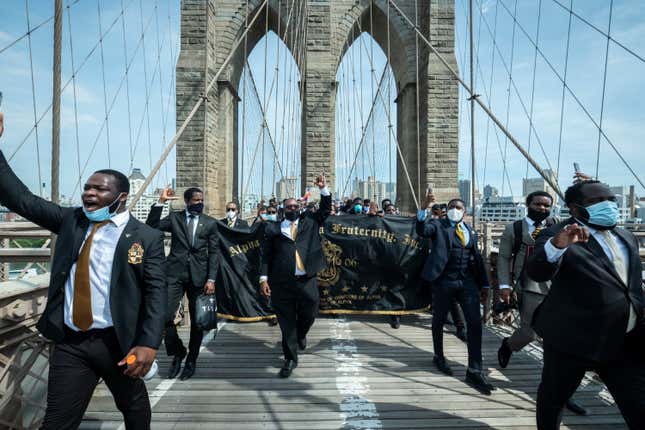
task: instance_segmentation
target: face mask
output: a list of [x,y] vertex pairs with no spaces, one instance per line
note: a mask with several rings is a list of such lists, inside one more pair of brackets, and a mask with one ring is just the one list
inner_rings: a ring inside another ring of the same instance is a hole
[[187,210],[190,214],[194,215],[198,215],[202,213],[204,205],[202,201],[202,203],[198,203],[189,205],[187,205]]
[[266,221],[267,219],[267,214],[265,213],[261,214],[260,215],[261,220]]
[[532,220],[536,222],[541,222],[549,216],[549,212],[543,212],[528,208],[527,212],[527,216]]
[[266,220],[271,221],[277,221],[277,214],[267,214],[266,216]]
[[299,214],[297,210],[288,210],[284,212],[284,214],[286,219],[293,222],[294,221],[297,219],[298,219]]
[[230,220],[234,219],[236,216],[236,211],[232,210],[228,210],[226,214],[227,218]]
[[609,200],[605,200],[586,207],[582,207],[588,215],[588,217],[585,221],[591,226],[601,230],[611,229],[615,227],[618,221],[619,212],[617,203]]
[[[83,211],[85,215],[90,221],[95,222],[102,222],[108,220],[113,217],[121,204],[119,200],[122,194],[119,195],[111,204],[98,209],[93,211],[87,211],[83,206]],[[116,204],[117,204],[113,211],[110,210],[111,207]]]
[[453,208],[447,211],[447,216],[449,220],[456,223],[460,222],[463,218],[464,214],[464,211],[459,209]]
[[357,213],[362,213],[363,209],[362,205],[358,204],[354,205],[354,212]]

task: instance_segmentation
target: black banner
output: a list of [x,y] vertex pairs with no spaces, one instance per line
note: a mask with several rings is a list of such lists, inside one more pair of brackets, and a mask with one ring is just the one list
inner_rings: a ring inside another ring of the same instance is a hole
[[[425,309],[429,305],[430,291],[420,279],[419,275],[428,253],[428,242],[415,234],[415,219],[397,216],[375,217],[362,215],[330,216],[321,231],[327,268],[318,274],[321,303],[319,312],[334,314],[405,314]],[[218,313],[221,317],[244,321],[255,321],[272,317],[270,305],[259,293],[259,262],[263,232],[262,224],[257,224],[247,231],[230,229],[220,223],[222,259],[217,284]]]

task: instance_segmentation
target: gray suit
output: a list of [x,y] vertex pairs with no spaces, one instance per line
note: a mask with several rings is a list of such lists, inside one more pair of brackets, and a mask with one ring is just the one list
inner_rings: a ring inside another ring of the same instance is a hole
[[522,241],[516,256],[513,256],[513,248],[515,241],[514,223],[507,225],[500,241],[498,261],[498,279],[500,285],[511,285],[511,272],[513,276],[515,290],[520,300],[520,326],[508,340],[508,345],[512,351],[518,351],[536,339],[536,335],[531,325],[535,310],[542,303],[550,288],[550,282],[535,282],[522,273],[528,250],[536,244],[529,231],[529,226],[525,217],[522,223]]

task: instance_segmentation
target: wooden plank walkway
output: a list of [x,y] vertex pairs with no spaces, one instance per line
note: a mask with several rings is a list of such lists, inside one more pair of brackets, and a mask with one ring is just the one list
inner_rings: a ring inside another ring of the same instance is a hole
[[[431,317],[425,316],[404,316],[400,330],[390,328],[387,317],[320,317],[309,335],[308,348],[290,379],[277,378],[281,355],[279,329],[263,323],[246,324],[226,322],[215,339],[210,335],[202,349],[196,375],[188,381],[153,379],[148,384],[153,410],[153,429],[220,429],[243,430],[272,429],[288,430],[341,429],[535,429],[535,400],[541,369],[539,360],[524,352],[514,355],[508,368],[501,372],[496,362],[496,352],[500,342],[499,336],[487,328],[484,337],[485,366],[498,389],[490,396],[482,396],[463,382],[467,357],[466,346],[450,333],[444,336],[446,353],[456,377],[448,377],[438,373],[432,365]],[[563,429],[624,429],[625,423],[600,383],[590,382],[576,393],[575,399],[590,409],[590,416],[580,417],[565,413]],[[81,429],[123,429],[121,418],[106,387],[99,385]],[[160,353],[161,375],[165,374],[169,360]]]

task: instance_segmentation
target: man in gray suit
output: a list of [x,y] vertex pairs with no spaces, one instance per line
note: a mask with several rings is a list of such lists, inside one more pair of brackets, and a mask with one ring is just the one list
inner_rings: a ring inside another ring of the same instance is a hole
[[[501,368],[506,368],[513,352],[519,351],[538,338],[531,325],[534,312],[548,294],[550,287],[550,282],[536,282],[527,277],[524,272],[525,261],[532,253],[536,238],[541,231],[557,223],[550,215],[553,202],[553,198],[549,193],[542,191],[536,191],[526,196],[527,216],[506,226],[500,242],[497,268],[501,300],[509,304],[511,296],[511,288],[513,284],[520,303],[519,315],[520,319],[520,325],[511,336],[503,339],[502,344],[498,351],[498,360]],[[573,412],[582,415],[586,415],[586,410],[570,399],[566,406]]]

